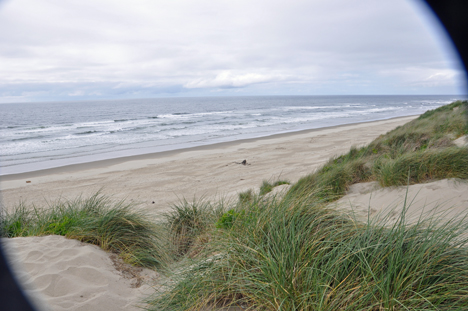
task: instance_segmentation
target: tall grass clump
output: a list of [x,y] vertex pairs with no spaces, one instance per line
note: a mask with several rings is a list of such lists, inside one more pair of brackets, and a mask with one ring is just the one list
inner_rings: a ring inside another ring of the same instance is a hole
[[278,180],[274,182],[273,183],[266,180],[263,180],[262,184],[260,188],[259,195],[264,195],[272,191],[274,187],[275,187],[286,184],[289,185],[290,183],[289,181],[285,180]]
[[468,256],[465,220],[437,223],[437,219],[429,219],[410,226],[405,222],[405,211],[400,215],[400,219],[391,228],[372,221],[363,223],[308,199],[300,199],[296,196],[287,196],[280,200],[269,202],[259,201],[243,211],[229,229],[220,229],[201,258],[172,277],[173,282],[149,302],[152,310],[209,310],[214,307],[240,306],[244,310],[454,310],[466,310],[468,306]]
[[189,250],[195,246],[205,244],[209,238],[207,234],[224,212],[224,206],[221,200],[217,206],[213,206],[210,202],[202,199],[190,202],[184,199],[177,204],[173,205],[172,210],[165,214],[166,223],[168,228],[170,238],[176,257],[182,256],[189,252]]
[[451,178],[468,179],[468,148],[448,147],[450,148],[427,150],[429,151],[418,151],[405,154],[395,159],[381,159],[375,162],[376,178],[382,187],[405,185],[408,181],[412,184],[417,183],[422,183],[429,180],[434,180],[446,178]]
[[48,208],[41,209],[20,204],[9,212],[5,211],[1,217],[1,237],[17,237],[51,235],[55,234],[97,245],[106,250],[117,253],[128,263],[140,266],[153,268],[165,264],[168,258],[166,254],[167,243],[165,241],[164,231],[159,228],[152,220],[150,215],[122,201],[114,202],[109,197],[97,193],[87,198],[80,197],[74,200],[61,200],[51,204]]
[[245,191],[238,194],[238,196],[240,204],[248,203],[255,199],[255,195],[252,189],[249,189]]
[[340,158],[332,159],[315,173],[302,178],[290,188],[290,193],[297,194],[300,196],[304,193],[308,193],[321,201],[333,201],[344,195],[351,184],[361,182],[365,182],[371,180],[371,167],[362,159],[343,160]]

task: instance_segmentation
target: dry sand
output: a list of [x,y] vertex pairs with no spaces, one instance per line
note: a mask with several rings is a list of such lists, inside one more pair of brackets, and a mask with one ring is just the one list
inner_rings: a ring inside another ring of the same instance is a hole
[[380,188],[376,182],[363,183],[352,185],[346,195],[336,202],[331,205],[345,210],[352,210],[358,218],[365,221],[369,215],[372,219],[381,218],[385,218],[387,226],[391,224],[398,219],[404,208],[406,211],[405,218],[408,223],[415,223],[419,220],[421,216],[425,219],[432,217],[438,221],[440,221],[457,218],[465,215],[468,211],[468,182],[454,179],[446,179],[422,184],[407,186]]
[[[381,135],[409,121],[415,117],[404,117],[390,120],[342,126],[277,135],[265,138],[226,143],[178,151],[91,163],[3,177],[1,183],[3,202],[7,209],[21,200],[39,205],[61,198],[73,198],[81,194],[86,196],[102,188],[102,192],[116,198],[141,203],[141,207],[161,213],[182,197],[189,199],[202,196],[207,198],[228,197],[251,188],[258,189],[263,179],[274,181],[279,178],[295,182],[301,177],[312,172],[331,157],[347,152],[352,145],[364,145]],[[34,296],[40,296],[55,310],[131,310],[150,289],[148,285],[135,286],[135,278],[129,278],[116,268],[109,254],[96,247],[56,236],[9,239],[7,245],[17,248],[16,259],[23,267],[19,276],[28,286],[28,293]],[[453,180],[410,186],[409,197],[420,200],[411,207],[417,212],[424,206],[431,210],[436,202],[457,207],[457,213],[468,209],[468,188],[466,184],[455,184]],[[348,209],[350,204],[363,218],[370,211],[375,214],[392,204],[398,207],[404,198],[405,188],[379,189],[373,183],[356,185],[351,188],[350,193],[339,201],[340,206]],[[141,275],[148,280],[158,275],[145,270]],[[237,164],[245,159],[249,165]]]
[[60,236],[46,236],[44,237],[29,237],[9,239],[2,239],[10,257],[14,257],[14,269],[20,282],[26,288],[26,292],[33,300],[40,310],[50,310],[49,306],[54,310],[95,310],[124,311],[140,310],[141,300],[154,292],[150,285],[157,284],[158,274],[150,270],[131,267],[121,262],[116,256],[105,252],[97,246],[83,243]]

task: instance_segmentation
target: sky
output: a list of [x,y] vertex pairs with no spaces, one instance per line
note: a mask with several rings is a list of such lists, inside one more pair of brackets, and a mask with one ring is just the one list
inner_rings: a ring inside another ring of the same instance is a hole
[[466,77],[457,54],[442,28],[424,3],[417,0],[204,0],[79,0],[0,0],[0,103],[100,99],[146,98],[180,96],[321,95],[329,95],[466,94]]

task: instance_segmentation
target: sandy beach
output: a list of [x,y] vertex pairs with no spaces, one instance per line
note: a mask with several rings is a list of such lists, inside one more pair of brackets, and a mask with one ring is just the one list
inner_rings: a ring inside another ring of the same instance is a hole
[[[7,209],[21,201],[41,206],[61,198],[74,198],[80,195],[87,196],[99,190],[115,198],[140,203],[139,207],[159,213],[168,210],[172,204],[183,198],[190,200],[194,198],[216,199],[221,197],[230,198],[247,189],[257,189],[263,180],[286,179],[294,183],[303,176],[312,172],[331,157],[347,152],[350,147],[367,144],[380,135],[408,122],[416,117],[405,117],[388,120],[348,125],[271,136],[266,138],[246,140],[170,152],[97,162],[2,177],[1,184],[3,204]],[[27,285],[30,295],[40,297],[55,310],[132,310],[151,289],[149,285],[158,276],[154,272],[140,271],[126,276],[124,266],[115,263],[111,255],[94,246],[56,236],[11,239],[7,243],[20,263],[20,279]],[[451,215],[465,212],[468,206],[468,184],[447,180],[427,184],[411,186],[408,197],[416,198],[412,208],[415,215],[426,206],[428,211],[441,204],[456,206]],[[375,183],[354,185],[347,195],[337,202],[340,207],[353,208],[363,218],[369,213],[375,214],[392,205],[400,210],[406,193],[406,188],[378,189]],[[137,280],[146,280],[136,286]],[[248,165],[240,164],[245,159]]]
[[[295,182],[301,177],[312,172],[332,156],[347,152],[351,146],[360,146],[368,143],[380,135],[408,122],[415,117],[404,117],[387,120],[339,126],[321,129],[274,135],[269,137],[224,143],[182,150],[96,162],[15,175],[1,176],[0,181],[3,203],[6,208],[21,202],[33,203],[39,206],[60,198],[74,198],[79,195],[89,195],[101,189],[104,194],[108,194],[117,199],[125,199],[134,202],[141,203],[141,207],[159,211],[165,210],[180,199],[228,197],[251,188],[257,189],[264,179],[272,181],[280,178]],[[237,164],[243,161],[247,160],[247,165]]]

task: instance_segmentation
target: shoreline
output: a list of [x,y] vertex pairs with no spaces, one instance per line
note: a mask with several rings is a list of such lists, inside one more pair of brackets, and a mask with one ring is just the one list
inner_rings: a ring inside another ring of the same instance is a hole
[[[416,118],[415,116],[336,126],[274,135],[267,137],[235,141],[173,151],[94,162],[0,177],[2,204],[7,209],[16,205],[20,202],[37,206],[48,206],[50,202],[62,199],[73,199],[81,196],[86,197],[94,194],[99,191],[118,200],[125,200],[159,213],[169,210],[173,204],[185,199],[190,201],[196,199],[234,199],[241,192],[251,189],[258,189],[263,180],[287,180],[292,183],[309,174],[322,165],[332,157],[346,153],[353,146],[366,145],[379,136]],[[245,159],[249,165],[239,165]]]
[[[325,127],[287,132],[252,138],[242,139],[224,142],[211,143],[204,145],[157,152],[106,159],[81,163],[71,164],[55,167],[25,172],[9,174],[4,175],[0,174],[0,182],[16,180],[27,178],[33,178],[47,176],[47,175],[74,172],[91,169],[97,169],[121,164],[126,162],[155,159],[174,156],[182,153],[194,151],[203,151],[222,148],[239,145],[243,143],[255,142],[261,140],[268,140],[310,133],[356,125],[371,124],[394,120],[410,118],[414,118],[420,115],[409,115],[379,120],[367,121],[343,124]],[[0,183],[0,190],[2,189]]]

